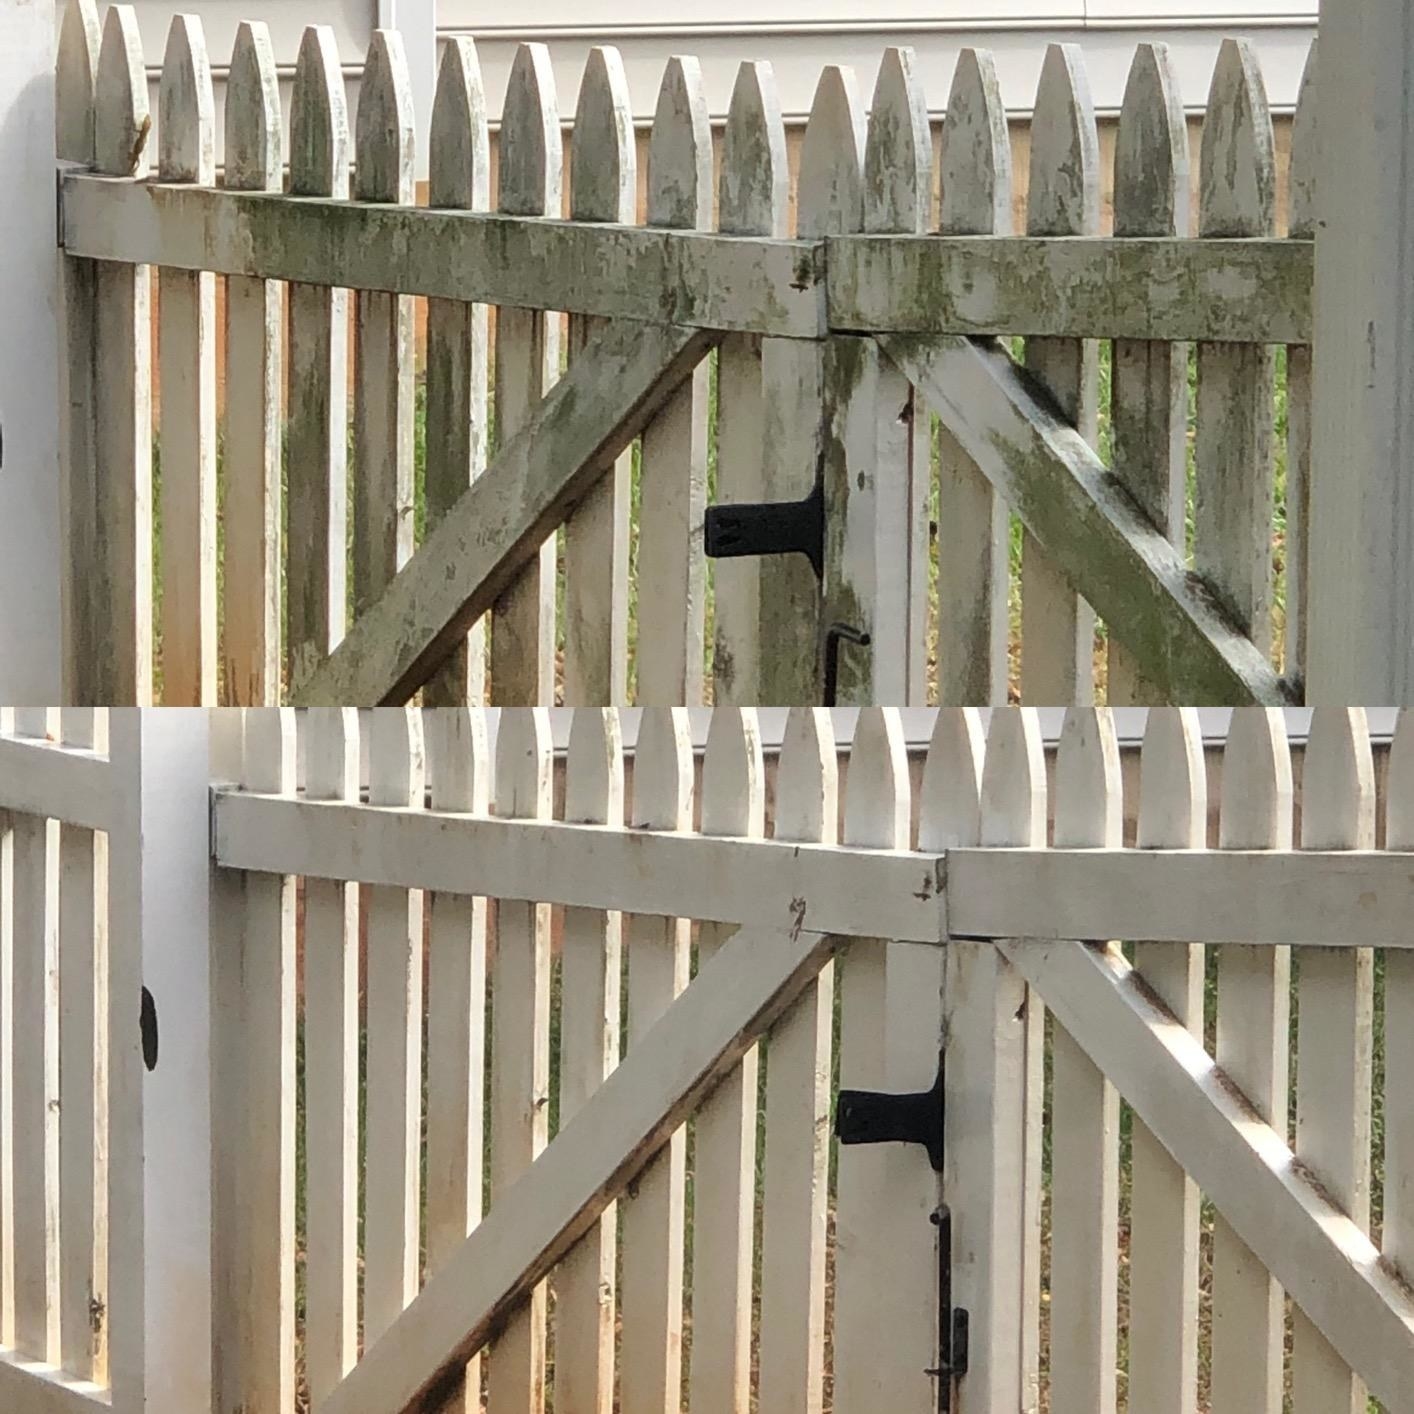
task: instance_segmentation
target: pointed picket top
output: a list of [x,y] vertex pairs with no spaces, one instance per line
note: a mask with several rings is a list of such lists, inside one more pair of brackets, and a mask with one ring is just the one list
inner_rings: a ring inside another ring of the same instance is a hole
[[1207,780],[1200,721],[1196,709],[1189,707],[1157,707],[1149,709],[1140,757],[1140,794],[1136,843],[1139,848],[1198,849],[1205,845],[1207,830]]
[[1031,235],[1091,234],[1099,228],[1099,147],[1097,122],[1081,49],[1075,44],[1050,44],[1043,62],[1032,119],[1027,207],[1027,233]]
[[1124,236],[1187,236],[1190,223],[1190,166],[1187,124],[1168,44],[1144,42],[1138,46],[1128,76],[1117,127],[1114,164],[1114,234]]
[[304,741],[306,795],[309,799],[358,800],[360,782],[359,715],[357,709],[316,707],[308,710],[302,723]]
[[987,735],[980,801],[980,845],[992,847],[1043,848],[1046,838],[1046,773],[1043,742],[1036,709],[1020,707],[1000,707],[993,709]]
[[1310,46],[1300,86],[1291,129],[1288,175],[1288,236],[1314,240],[1316,229],[1315,191],[1319,126],[1317,117],[1316,72],[1319,41],[1314,39]]
[[632,825],[636,828],[683,831],[691,827],[694,761],[688,715],[685,708],[645,708],[640,721],[633,773]]
[[487,108],[482,77],[474,42],[469,36],[453,36],[443,43],[429,131],[428,177],[430,206],[454,209],[486,210],[490,203],[490,152]]
[[414,192],[414,118],[410,80],[402,36],[397,30],[376,29],[371,37],[361,80],[355,122],[355,157],[354,196],[360,200],[411,203]]
[[347,198],[349,190],[349,132],[344,84],[333,32],[328,25],[310,25],[304,31],[297,58],[291,102],[289,166],[291,195],[318,195]]
[[433,809],[485,815],[489,808],[490,760],[485,714],[481,708],[463,706],[425,709],[422,718],[430,784],[430,801]]
[[896,708],[866,707],[859,712],[851,748],[845,786],[844,821],[844,842],[850,845],[895,849],[908,849],[910,832],[910,782],[904,737],[899,713]]
[[1057,753],[1054,814],[1054,845],[1058,848],[1117,848],[1122,845],[1123,831],[1122,773],[1118,742],[1112,715],[1108,708],[1074,707],[1066,711]]
[[765,776],[758,717],[754,708],[719,707],[713,710],[703,763],[701,797],[701,833],[712,835],[758,837],[764,833]]
[[296,716],[293,708],[270,708],[245,712],[241,783],[244,790],[266,794],[292,794],[296,784]]
[[1293,785],[1289,744],[1282,709],[1252,706],[1235,709],[1230,723],[1223,753],[1219,832],[1219,847],[1249,849],[1267,848],[1290,849],[1292,841]]
[[224,184],[227,188],[249,190],[279,190],[282,186],[283,144],[281,100],[273,48],[265,22],[241,22],[236,33],[225,91],[225,120]]
[[647,163],[647,220],[650,225],[684,229],[705,228],[710,224],[712,204],[713,152],[710,116],[699,60],[691,56],[672,56],[665,68],[653,120]]
[[928,851],[977,846],[981,837],[981,794],[986,736],[979,708],[943,708],[938,710],[924,768],[920,806],[919,849]]
[[959,53],[944,123],[940,172],[941,201],[938,230],[945,235],[1012,233],[1011,151],[1007,119],[992,52],[966,47]]
[[1414,710],[1404,709],[1400,713],[1390,753],[1386,790],[1386,849],[1414,851]]
[[918,234],[929,230],[932,212],[932,144],[924,88],[918,75],[912,47],[891,47],[885,50],[873,91],[865,145],[863,230],[872,233],[898,232]]
[[201,21],[197,15],[175,14],[169,28],[159,86],[158,161],[160,180],[214,185],[215,172],[214,98],[210,65]]
[[1365,710],[1361,708],[1315,708],[1303,764],[1301,844],[1304,849],[1373,849],[1375,842],[1375,812],[1376,798],[1373,759]]
[[773,835],[778,840],[835,842],[838,830],[838,754],[829,709],[818,707],[795,707],[788,714],[776,771]]
[[148,140],[152,124],[149,110],[147,81],[137,21],[131,5],[111,5],[104,21],[95,82],[94,125],[95,169],[104,175],[143,178],[149,174]]
[[524,43],[518,47],[508,81],[499,136],[499,210],[514,216],[561,215],[562,167],[562,144],[553,72],[548,51],[544,43]]
[[544,708],[536,707],[503,711],[500,715],[496,741],[493,787],[496,815],[507,818],[542,818],[551,812],[553,776],[553,747],[549,716]]
[[1272,235],[1275,224],[1275,163],[1273,127],[1256,50],[1248,40],[1228,38],[1222,42],[1208,96],[1201,142],[1199,198],[1199,235],[1207,237],[1255,237]]
[[96,73],[101,43],[101,33],[95,0],[68,0],[61,22],[56,55],[56,110],[55,149],[58,159],[88,165],[94,161],[94,112]]
[[628,84],[619,50],[610,46],[595,46],[590,50],[581,82],[571,137],[570,168],[570,219],[632,223],[636,214],[637,189],[636,146]]
[[372,712],[368,748],[370,805],[414,808],[422,806],[426,774],[421,711],[414,707],[381,708]]
[[785,133],[779,97],[771,64],[765,61],[744,62],[738,70],[729,107],[722,147],[718,210],[719,229],[724,233],[785,236],[789,193],[789,176]]
[[863,227],[863,170],[865,135],[865,118],[852,67],[829,65],[821,72],[801,144],[797,190],[797,235],[802,238],[817,238],[829,235],[858,233]]
[[621,720],[616,708],[606,707],[598,709],[582,708],[573,713],[567,753],[564,819],[569,822],[622,825],[624,816],[624,769]]

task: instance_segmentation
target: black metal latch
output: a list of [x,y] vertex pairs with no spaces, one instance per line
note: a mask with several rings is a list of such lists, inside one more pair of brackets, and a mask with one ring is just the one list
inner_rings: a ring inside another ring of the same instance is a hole
[[704,521],[704,549],[707,556],[714,558],[730,558],[797,553],[808,557],[818,581],[824,578],[824,501],[823,482],[818,479],[811,493],[799,501],[760,503],[727,503],[706,507]]
[[[944,1060],[940,1055],[937,1078],[928,1092],[897,1094],[841,1089],[837,1099],[835,1132],[841,1144],[848,1145],[891,1142],[912,1143],[924,1146],[934,1171],[941,1172],[944,1164],[945,1105],[944,1096]],[[953,1382],[968,1371],[969,1312],[953,1306],[951,1287],[951,1215],[945,1204],[929,1216],[938,1233],[939,1261],[939,1353],[937,1365],[926,1372],[941,1381],[939,1409],[946,1414],[952,1404]]]

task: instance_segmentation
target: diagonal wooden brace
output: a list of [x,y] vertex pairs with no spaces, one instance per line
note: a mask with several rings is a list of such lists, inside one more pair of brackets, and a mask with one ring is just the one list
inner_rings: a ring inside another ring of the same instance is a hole
[[406,702],[551,533],[720,338],[717,332],[676,325],[616,321],[606,326],[541,403],[529,423],[504,446],[488,470],[470,486],[382,594],[355,623],[327,660],[311,674],[296,697],[300,705],[366,706]]
[[823,968],[841,940],[818,932],[741,929],[704,968],[517,1183],[496,1198],[488,1215],[329,1397],[321,1414],[399,1414],[434,1409],[447,1380],[484,1346],[515,1307],[555,1266],[702,1101]]
[[1304,1311],[1344,1361],[1389,1407],[1406,1407],[1414,1381],[1414,1292],[1388,1268],[1371,1239],[1329,1198],[1276,1131],[1259,1116],[1191,1033],[1156,998],[1122,957],[1075,942],[998,941],[997,947],[1036,990],[1064,1027],[1217,1208],[1243,1242]]
[[884,335],[878,342],[940,414],[944,424],[1071,582],[1131,652],[1144,672],[1169,701],[1209,705],[1287,702],[1288,696],[1278,675],[1247,635],[1230,622],[1189,570],[1180,552],[1155,528],[1096,455],[997,343],[949,335]]

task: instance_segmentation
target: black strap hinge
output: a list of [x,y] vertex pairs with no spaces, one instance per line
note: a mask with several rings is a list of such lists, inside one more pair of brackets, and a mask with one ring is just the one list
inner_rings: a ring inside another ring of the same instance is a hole
[[940,1063],[937,1079],[929,1091],[912,1094],[896,1094],[841,1089],[838,1096],[835,1131],[840,1143],[847,1145],[892,1142],[916,1143],[925,1147],[934,1170],[941,1173],[943,1166],[943,1136],[944,1118],[943,1071]]
[[823,483],[818,479],[810,494],[799,501],[758,503],[728,503],[706,507],[704,521],[704,551],[709,558],[730,558],[797,553],[808,557],[818,581],[824,578],[824,502]]

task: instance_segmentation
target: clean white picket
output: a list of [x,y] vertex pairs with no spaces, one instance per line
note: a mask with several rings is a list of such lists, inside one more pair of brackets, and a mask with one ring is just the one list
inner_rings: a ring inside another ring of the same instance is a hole
[[[1015,1307],[1008,1318],[991,1313],[1008,1342],[1013,1336],[1001,1321],[1014,1322],[1017,1367],[1008,1372],[1002,1364],[1008,1345],[996,1358],[1008,1391],[1000,1396],[1007,1404],[1020,1398],[1023,1409],[1038,1398],[1044,1060],[1044,1004],[1035,990],[1022,985],[1017,998],[1018,977],[1000,958],[992,964],[994,981],[982,991],[982,1009],[997,1033],[997,1113],[993,1120],[993,1158],[1011,1167],[1005,1176],[992,1172],[1004,1221],[1016,1224],[1015,1253],[986,1278],[988,1299]],[[998,709],[989,724],[980,799],[980,844],[1039,849],[1046,835],[1046,773],[1038,721],[1033,711]],[[1012,1008],[1009,1020],[999,1006],[1005,998]]]
[[[426,1136],[426,1268],[429,1276],[446,1262],[482,1216],[485,1120],[484,1103],[487,982],[487,901],[482,897],[435,893],[428,897]],[[432,810],[487,815],[489,807],[490,761],[485,719],[480,711],[449,707],[423,713]],[[480,1364],[475,1359],[468,1365],[462,1388],[450,1392],[443,1407],[450,1414],[480,1410]]]
[[[59,1345],[63,1369],[78,1377],[102,1384],[106,1378],[107,1282],[107,1073],[108,1069],[107,836],[65,823],[58,829],[58,1008],[59,1196],[60,1206]],[[64,744],[107,755],[107,712],[68,707],[60,712],[59,735]]]
[[[1074,1038],[1057,1022],[1052,1044],[1052,1134],[1050,1301],[1050,1407],[1054,1414],[1112,1414],[1116,1407],[1119,1160],[1119,1100],[1112,1082],[1097,1068]],[[1057,753],[1054,843],[1057,848],[1115,849],[1122,845],[1123,809],[1119,747],[1109,710],[1089,708],[1067,712]]]
[[[692,1356],[690,1372],[691,1409],[746,1414],[750,1400],[753,1225],[756,1199],[758,1052],[754,1047],[704,1102],[695,1117],[692,1249]],[[703,765],[701,799],[702,834],[752,838],[764,834],[765,770],[755,709],[724,708],[713,713]],[[699,969],[716,955],[735,930],[703,923],[698,938]],[[769,1236],[763,1260],[763,1282],[769,1290],[772,1259]],[[771,1032],[771,1055],[790,1065],[777,1049],[783,1021]],[[790,1408],[764,1390],[761,1397],[772,1407]],[[797,1211],[801,1195],[814,1190],[794,1190]],[[763,1298],[763,1343],[768,1305]]]
[[[559,1124],[566,1126],[619,1062],[622,956],[622,913],[566,908],[562,928]],[[613,1396],[617,1218],[613,1205],[566,1257],[555,1274],[555,1404],[593,1414],[609,1414]],[[574,715],[566,764],[564,819],[622,829],[624,822],[624,774],[622,734],[616,709],[583,709]]]
[[[1133,1126],[1130,1228],[1129,1397],[1134,1406],[1162,1414],[1193,1414],[1197,1395],[1199,1269],[1199,1197],[1196,1185],[1136,1116]],[[1199,849],[1206,843],[1207,785],[1201,731],[1196,708],[1151,708],[1143,740],[1137,845],[1141,849]],[[1135,947],[1135,967],[1180,1024],[1201,1037],[1203,1025],[1203,958],[1200,946],[1148,944]]]
[[[11,829],[11,1115],[14,1155],[12,1176],[13,1320],[16,1350],[32,1359],[53,1363],[59,1352],[59,1137],[58,884],[57,825],[41,815],[12,816]],[[58,734],[58,709],[24,708],[14,711],[15,734],[41,740]]]
[[[550,973],[549,909],[545,905],[502,899],[497,902],[496,941],[491,967],[492,998],[491,1085],[488,1114],[491,1132],[491,1210],[544,1149],[548,1132]],[[497,817],[532,819],[548,817],[551,808],[552,764],[549,719],[543,708],[505,713],[501,719],[495,748],[494,803]],[[545,1377],[547,1288],[540,1282],[499,1335],[487,1363],[489,1414],[534,1414],[541,1406]]]
[[[1298,999],[1295,1155],[1359,1228],[1368,1228],[1370,1212],[1370,1159],[1373,1028],[1373,956],[1370,949],[1303,947],[1298,964]],[[1315,712],[1304,758],[1300,844],[1304,848],[1369,850],[1375,845],[1375,787],[1373,762],[1364,708],[1322,708]],[[1296,1414],[1364,1408],[1364,1387],[1319,1330],[1299,1309],[1293,1316],[1291,1358],[1292,1406]]]
[[[1283,1395],[1285,1327],[1284,1295],[1220,1214],[1215,1220],[1213,1246],[1213,1311],[1211,1394],[1213,1414],[1280,1414]],[[1287,948],[1229,946],[1219,950],[1216,1060],[1263,1117],[1284,1133],[1288,1106],[1291,962]],[[1277,709],[1246,708],[1234,713],[1224,750],[1219,844],[1225,848],[1285,850],[1291,848],[1293,791],[1290,755],[1283,717]]]
[[[828,1205],[830,1085],[834,999],[833,965],[828,965],[771,1031],[766,1075],[759,1364],[758,1406],[803,1414],[819,1414],[823,1397]],[[833,843],[838,829],[838,768],[836,747],[829,712],[819,708],[796,708],[788,718],[777,765],[773,838]],[[699,1302],[694,1294],[694,1335]]]
[[[359,1035],[358,890],[343,881],[308,878],[304,886],[304,1027],[306,1184],[320,1198],[307,1206],[305,1242],[305,1368],[312,1400],[322,1401],[352,1366],[357,1356],[358,1300],[357,1222],[358,1218]],[[355,708],[312,710],[305,722],[306,796],[313,800],[359,800],[359,719]]]
[[[679,1405],[681,1396],[686,1133],[680,1127],[639,1176],[635,1187],[620,1204],[621,1318],[619,1405],[624,1414],[647,1414]],[[631,820],[634,829],[683,832],[692,828],[693,762],[688,718],[684,708],[657,708],[644,711],[634,761]],[[629,922],[628,951],[627,1052],[628,1056],[689,982],[689,922],[684,919],[634,915]]]
[[[932,1264],[916,1260],[927,1248],[930,1216],[939,1202],[938,1180],[921,1148],[880,1145],[840,1151],[836,1211],[834,1408],[842,1414],[875,1409],[927,1407],[935,1390],[928,1373],[937,1344],[937,1285]],[[936,948],[882,942],[855,944],[839,963],[841,1087],[922,1092],[934,1082],[942,1033],[943,956]],[[889,850],[908,849],[910,828],[910,789],[900,719],[895,711],[866,707],[858,719],[845,786],[844,837],[846,844]],[[899,1356],[882,1365],[877,1353],[886,1346]]]

